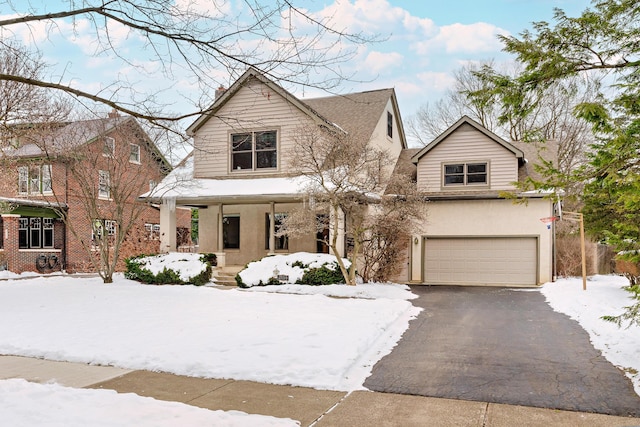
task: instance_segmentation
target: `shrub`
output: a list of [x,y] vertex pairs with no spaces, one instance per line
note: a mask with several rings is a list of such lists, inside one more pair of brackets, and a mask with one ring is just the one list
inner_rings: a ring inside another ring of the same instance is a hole
[[344,282],[344,278],[336,262],[333,270],[324,265],[318,268],[309,268],[296,283],[300,284],[313,285],[311,286],[327,285]]
[[[181,262],[190,261],[194,261],[187,259],[197,254],[179,254],[173,253],[171,254],[157,255],[153,256],[141,255],[134,257],[125,260],[126,267],[125,278],[149,284],[192,284],[198,286],[204,285],[210,281],[212,275],[211,254],[204,254],[197,259],[203,264],[203,269],[195,275],[187,278],[180,272],[180,266]],[[168,263],[161,270],[155,273],[148,268],[152,261]]]

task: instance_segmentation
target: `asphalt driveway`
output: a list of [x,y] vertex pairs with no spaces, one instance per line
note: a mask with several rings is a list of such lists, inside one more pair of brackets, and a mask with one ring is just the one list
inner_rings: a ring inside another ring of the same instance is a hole
[[631,381],[618,369],[605,359],[590,343],[588,334],[572,319],[551,309],[539,291],[481,287],[415,286],[411,290],[420,296],[412,303],[425,309],[414,319],[395,349],[374,366],[371,376],[365,381],[364,386],[373,391],[397,393],[570,410],[640,417],[640,397],[635,394]]

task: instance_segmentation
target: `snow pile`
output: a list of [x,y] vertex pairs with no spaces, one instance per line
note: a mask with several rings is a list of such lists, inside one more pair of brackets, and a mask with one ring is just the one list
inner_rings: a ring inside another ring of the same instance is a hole
[[225,426],[248,427],[252,426],[281,427],[300,426],[297,421],[260,415],[252,415],[237,411],[213,411],[175,402],[162,401],[130,393],[121,395],[112,390],[93,390],[68,388],[55,384],[35,384],[19,379],[0,381],[0,419],[3,425],[16,427],[23,426],[62,426],[69,427],[104,426],[168,427],[181,426]]
[[554,310],[565,314],[579,322],[583,329],[587,331],[594,347],[602,352],[603,356],[613,364],[619,367],[633,382],[636,393],[640,395],[640,327],[619,328],[613,323],[602,320],[601,316],[610,315],[615,316],[621,314],[625,307],[633,304],[630,293],[621,288],[630,284],[625,277],[610,275],[604,276],[600,275],[590,277],[587,283],[587,290],[582,290],[582,278],[573,278],[561,279],[554,283],[546,283],[542,289],[547,301]]
[[[334,255],[319,253],[298,252],[293,254],[268,256],[260,260],[249,263],[246,268],[239,273],[241,279],[244,285],[248,287],[266,284],[270,277],[282,276],[288,278],[279,281],[289,283],[295,283],[302,278],[306,270],[313,268],[319,268],[323,266],[331,270],[339,269]],[[348,268],[351,264],[347,259],[343,259],[344,265]],[[300,263],[304,264],[306,268],[301,268]]]

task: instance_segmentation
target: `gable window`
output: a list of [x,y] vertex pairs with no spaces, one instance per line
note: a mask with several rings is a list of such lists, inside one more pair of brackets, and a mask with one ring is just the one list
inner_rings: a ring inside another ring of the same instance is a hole
[[[282,235],[280,236],[275,236],[275,245],[274,250],[288,250],[288,235]],[[265,213],[265,249],[269,250],[270,228],[270,213]],[[282,213],[275,213],[275,232],[278,233],[282,226],[288,214]]]
[[52,182],[51,165],[42,165],[40,166],[20,166],[18,169],[18,192],[21,194],[45,194],[52,193]]
[[487,174],[488,168],[486,162],[481,162],[477,163],[470,163],[448,164],[444,165],[444,185],[482,185],[488,183]]
[[109,199],[111,195],[110,192],[110,175],[108,171],[99,170],[99,174],[98,193],[99,198]]
[[103,141],[103,154],[104,156],[113,157],[115,153],[115,139],[110,137],[105,137]]
[[273,169],[277,168],[277,131],[250,132],[231,135],[231,166],[232,170],[244,170]]
[[134,163],[140,163],[140,146],[137,144],[130,144],[130,155],[129,162]]
[[223,218],[223,249],[239,249],[240,245],[240,215],[225,215]]
[[387,136],[391,137],[392,139],[393,135],[393,115],[389,112],[387,112]]
[[19,249],[29,249],[54,248],[54,222],[53,218],[27,217],[23,217],[19,219],[18,237],[19,237]]

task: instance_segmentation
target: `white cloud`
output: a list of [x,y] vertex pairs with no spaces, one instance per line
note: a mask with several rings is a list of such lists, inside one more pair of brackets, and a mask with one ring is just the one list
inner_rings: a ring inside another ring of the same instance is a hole
[[415,43],[412,47],[418,54],[422,55],[436,51],[444,51],[449,54],[460,53],[479,53],[500,51],[502,45],[497,36],[500,34],[506,35],[508,32],[494,25],[482,22],[466,25],[458,23],[446,26],[442,26],[436,36],[430,39]]
[[403,55],[399,53],[395,52],[383,53],[384,52],[371,51],[366,57],[364,63],[365,67],[372,73],[378,73],[382,71],[393,67],[398,65],[403,59]]

